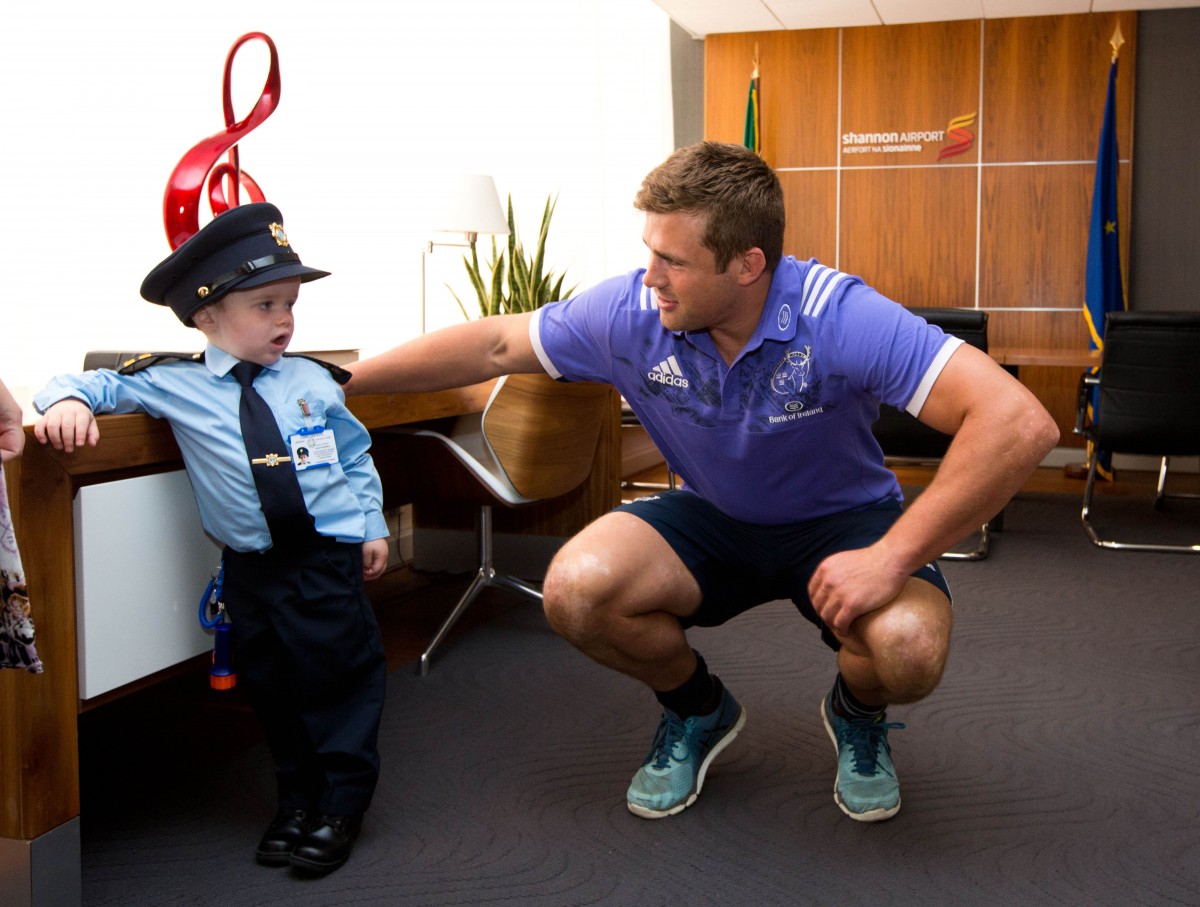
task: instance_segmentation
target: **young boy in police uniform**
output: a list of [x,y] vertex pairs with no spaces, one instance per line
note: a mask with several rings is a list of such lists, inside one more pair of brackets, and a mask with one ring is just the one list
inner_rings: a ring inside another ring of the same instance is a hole
[[340,369],[302,356],[284,356],[294,330],[293,308],[301,284],[329,273],[303,265],[288,241],[280,212],[271,204],[256,202],[221,213],[147,275],[140,292],[149,302],[169,306],[181,321],[200,330],[208,340],[203,354],[140,357],[118,371],[104,369],[54,378],[35,398],[37,440],[68,452],[100,439],[95,413],[145,412],[169,421],[183,456],[206,531],[224,545],[224,601],[236,635],[239,670],[277,765],[278,811],[256,848],[257,861],[325,875],[348,859],[379,776],[377,737],[384,697],[385,659],[381,636],[362,581],[380,576],[387,562],[381,483],[368,452],[370,435],[348,410],[336,377],[346,378]]

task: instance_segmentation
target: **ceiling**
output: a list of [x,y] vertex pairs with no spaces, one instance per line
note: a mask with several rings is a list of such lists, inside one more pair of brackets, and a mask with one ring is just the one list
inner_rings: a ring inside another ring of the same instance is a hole
[[930,21],[1037,16],[1200,6],[1200,3],[1177,0],[654,0],[675,22],[696,38],[717,33],[903,24]]

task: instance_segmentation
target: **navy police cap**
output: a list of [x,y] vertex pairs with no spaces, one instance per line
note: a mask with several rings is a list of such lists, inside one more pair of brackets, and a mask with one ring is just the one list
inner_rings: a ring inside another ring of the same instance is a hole
[[153,303],[169,306],[184,325],[193,326],[192,315],[202,307],[216,301],[229,291],[248,289],[283,279],[298,277],[304,282],[328,276],[328,272],[305,266],[290,245],[279,210],[271,203],[261,202],[238,206],[220,214],[180,246],[145,277],[140,290],[142,297]]

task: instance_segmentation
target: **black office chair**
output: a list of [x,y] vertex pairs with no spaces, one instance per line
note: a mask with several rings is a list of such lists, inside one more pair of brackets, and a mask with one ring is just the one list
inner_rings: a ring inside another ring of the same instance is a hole
[[[1166,499],[1200,497],[1196,494],[1165,491],[1170,456],[1200,456],[1200,326],[1200,312],[1111,312],[1106,315],[1103,353],[1098,374],[1084,374],[1078,386],[1076,432],[1091,442],[1081,521],[1092,543],[1100,547],[1123,550],[1186,553],[1200,553],[1200,545],[1136,543],[1102,539],[1089,519],[1099,458],[1106,453],[1140,454],[1162,458],[1153,506],[1161,510]],[[1089,420],[1088,401],[1093,387],[1099,387],[1095,411]]]
[[[952,437],[925,425],[905,411],[882,404],[879,418],[873,427],[873,432],[881,447],[887,460],[893,462],[936,463],[943,459]],[[911,307],[910,311],[984,352],[988,351],[987,328],[988,316],[986,312],[973,309],[924,307]],[[940,557],[950,560],[980,560],[987,557],[990,546],[991,532],[1000,528],[1003,516],[1003,512],[981,527],[977,543],[968,551],[951,550]]]

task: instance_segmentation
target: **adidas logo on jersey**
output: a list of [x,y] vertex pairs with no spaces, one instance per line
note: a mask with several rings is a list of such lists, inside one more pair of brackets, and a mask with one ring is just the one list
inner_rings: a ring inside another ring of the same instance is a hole
[[689,385],[688,380],[684,377],[675,357],[671,355],[647,373],[647,379],[662,384],[686,389]]

